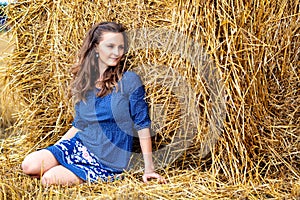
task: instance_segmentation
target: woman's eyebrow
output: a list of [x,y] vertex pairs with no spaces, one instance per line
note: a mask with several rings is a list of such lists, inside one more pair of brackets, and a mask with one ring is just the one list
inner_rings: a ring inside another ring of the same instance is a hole
[[124,46],[125,44],[124,43],[120,44],[119,44],[112,42],[107,42],[109,43],[104,43],[104,45],[108,45],[109,47],[109,45],[118,46]]

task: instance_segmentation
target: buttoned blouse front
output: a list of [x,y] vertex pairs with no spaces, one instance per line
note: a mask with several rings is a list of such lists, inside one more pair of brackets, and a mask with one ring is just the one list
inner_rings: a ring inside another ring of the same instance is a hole
[[86,101],[81,101],[75,104],[75,108],[76,114],[72,125],[80,130],[77,134],[84,144],[91,152],[95,154],[101,163],[111,169],[118,171],[122,171],[127,168],[128,162],[131,157],[133,137],[137,137],[134,132],[145,128],[149,128],[151,123],[148,112],[148,106],[145,100],[145,91],[140,78],[135,72],[128,71],[123,74],[122,78],[118,83],[118,90],[114,89],[111,93],[103,97],[97,97],[96,94],[99,90],[97,89],[88,91],[86,97]]

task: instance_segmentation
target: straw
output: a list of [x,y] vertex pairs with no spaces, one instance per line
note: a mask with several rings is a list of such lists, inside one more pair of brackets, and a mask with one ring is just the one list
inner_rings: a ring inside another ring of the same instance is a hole
[[[19,1],[9,5],[5,11],[8,17],[9,35],[14,46],[13,54],[5,59],[5,65],[0,64],[1,90],[1,126],[6,128],[5,133],[1,140],[0,199],[92,199],[96,198],[121,199],[139,198],[144,199],[264,199],[268,198],[281,199],[297,199],[300,195],[299,169],[300,157],[299,139],[300,131],[300,76],[299,1],[258,0],[244,1],[197,1],[141,1],[137,0],[123,1],[38,1]],[[140,74],[146,87],[154,138],[155,162],[159,173],[165,176],[169,182],[166,186],[158,184],[153,181],[147,185],[142,183],[141,178],[143,163],[138,153],[132,161],[135,170],[127,172],[124,180],[111,183],[85,184],[73,187],[52,186],[48,188],[42,188],[39,181],[23,175],[19,166],[26,154],[54,143],[70,128],[74,111],[66,92],[70,80],[69,67],[76,61],[78,51],[85,33],[94,24],[100,21],[114,21],[122,23],[127,27],[131,45],[125,61],[128,68]],[[7,103],[13,102],[14,108]]]

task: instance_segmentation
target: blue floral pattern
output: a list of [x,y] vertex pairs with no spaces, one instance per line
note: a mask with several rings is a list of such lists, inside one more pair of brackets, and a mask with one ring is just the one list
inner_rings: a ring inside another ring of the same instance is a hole
[[78,137],[76,136],[69,140],[63,140],[59,142],[54,145],[47,148],[48,150],[52,152],[60,164],[67,168],[82,179],[86,181],[95,182],[100,180],[106,182],[111,182],[115,180],[120,178],[120,172],[116,172],[112,169],[105,167],[98,161],[97,157],[86,148]]

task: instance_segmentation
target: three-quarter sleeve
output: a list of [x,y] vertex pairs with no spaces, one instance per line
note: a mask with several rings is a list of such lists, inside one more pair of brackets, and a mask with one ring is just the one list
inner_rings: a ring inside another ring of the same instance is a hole
[[73,126],[78,129],[81,130],[83,130],[87,125],[85,121],[80,117],[79,108],[79,104],[80,104],[79,102],[75,104],[75,115],[74,119],[72,123],[72,127]]
[[130,111],[131,116],[134,123],[134,128],[138,131],[145,128],[150,128],[151,121],[149,115],[148,105],[146,101],[145,100],[145,91],[144,86],[140,86],[133,91],[129,97]]
[[151,121],[149,116],[149,112],[148,105],[145,99],[146,94],[144,86],[140,77],[136,73],[131,71],[127,71],[123,76],[122,81],[124,88],[124,95],[128,97],[129,103],[129,110],[131,118],[133,122],[134,130],[138,131],[145,128],[150,128],[151,124]]

